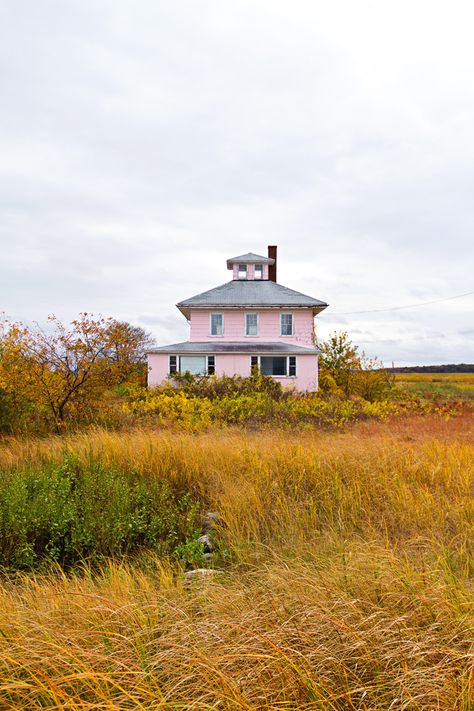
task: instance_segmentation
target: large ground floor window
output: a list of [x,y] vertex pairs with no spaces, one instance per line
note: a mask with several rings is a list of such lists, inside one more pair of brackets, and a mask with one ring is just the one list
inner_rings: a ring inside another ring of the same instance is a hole
[[273,376],[288,377],[296,377],[296,356],[265,356],[251,356],[251,367],[253,368],[257,367],[262,374]]
[[171,355],[169,358],[169,373],[172,374],[178,372],[183,373],[188,372],[193,375],[210,375],[215,373],[215,356],[211,355],[206,356],[194,355],[179,356],[177,355]]

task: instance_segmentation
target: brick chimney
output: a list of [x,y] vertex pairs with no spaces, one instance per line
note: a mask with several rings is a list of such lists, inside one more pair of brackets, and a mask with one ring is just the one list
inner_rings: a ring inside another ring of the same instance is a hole
[[278,281],[277,280],[277,245],[268,245],[268,258],[274,259],[275,261],[274,265],[269,265],[268,279],[274,282]]

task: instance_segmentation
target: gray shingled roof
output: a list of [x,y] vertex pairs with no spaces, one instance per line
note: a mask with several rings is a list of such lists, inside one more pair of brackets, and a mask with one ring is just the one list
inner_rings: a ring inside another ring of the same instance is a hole
[[267,264],[272,265],[275,263],[275,259],[249,252],[249,253],[244,254],[227,260],[227,268],[231,270],[234,263],[250,263]]
[[318,313],[327,307],[327,303],[316,299],[269,280],[233,280],[224,284],[182,301],[177,304],[178,309],[189,319],[190,309],[200,307],[204,308],[233,307],[247,308],[252,307],[288,307],[296,308],[300,307],[313,308],[313,313]]
[[157,347],[150,349],[147,353],[191,354],[241,353],[276,354],[301,354],[314,355],[320,351],[315,347],[305,347],[289,343],[275,342],[221,342],[217,341],[207,342],[195,342],[187,341],[185,342]]

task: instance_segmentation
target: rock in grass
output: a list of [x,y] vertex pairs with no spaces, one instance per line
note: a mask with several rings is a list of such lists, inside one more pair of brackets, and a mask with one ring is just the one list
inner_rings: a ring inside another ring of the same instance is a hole
[[202,527],[203,531],[208,531],[214,529],[215,525],[219,518],[219,514],[216,512],[208,512],[202,516]]
[[203,545],[205,555],[210,553],[214,550],[214,546],[212,541],[209,535],[207,534],[203,534],[198,538],[198,542]]
[[211,568],[198,568],[184,573],[184,586],[187,587],[191,585],[200,583],[206,581],[211,582],[214,578],[215,573],[221,571],[216,571]]

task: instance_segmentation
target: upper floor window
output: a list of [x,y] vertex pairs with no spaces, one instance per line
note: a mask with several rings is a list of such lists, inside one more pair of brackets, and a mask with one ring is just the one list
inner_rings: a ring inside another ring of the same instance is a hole
[[254,277],[257,281],[257,279],[262,279],[263,277],[263,265],[259,264],[255,264],[254,269]]
[[293,336],[293,314],[286,313],[282,313],[280,316],[280,336]]
[[223,326],[224,318],[222,313],[210,313],[210,336],[223,336]]
[[247,265],[245,264],[239,264],[238,267],[238,278],[241,279],[247,279]]
[[246,313],[245,316],[245,336],[258,336],[258,313]]

